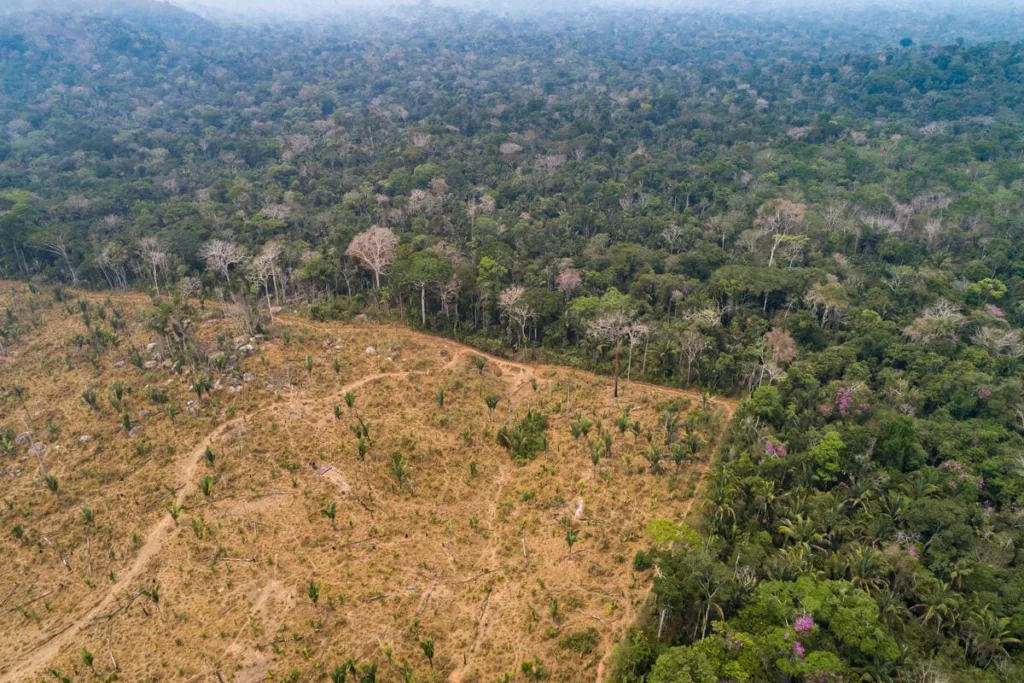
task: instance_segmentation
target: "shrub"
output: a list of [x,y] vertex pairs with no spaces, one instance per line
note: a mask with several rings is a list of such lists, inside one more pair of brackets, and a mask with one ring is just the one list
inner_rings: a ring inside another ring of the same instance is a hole
[[497,435],[497,442],[508,451],[517,463],[523,463],[532,459],[539,453],[547,449],[548,441],[545,432],[548,426],[547,417],[531,408],[516,425],[510,428],[506,425],[501,428]]
[[569,634],[560,639],[558,643],[560,648],[574,652],[580,655],[587,655],[593,653],[599,643],[600,637],[597,629],[592,627],[582,631]]

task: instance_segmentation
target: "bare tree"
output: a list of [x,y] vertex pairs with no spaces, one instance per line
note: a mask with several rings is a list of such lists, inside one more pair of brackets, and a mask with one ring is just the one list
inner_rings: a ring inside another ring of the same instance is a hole
[[680,226],[673,224],[666,228],[661,232],[661,236],[669,248],[670,253],[675,254],[677,250],[677,244],[683,236],[684,232]]
[[200,248],[199,253],[205,260],[209,269],[222,274],[230,288],[230,268],[245,261],[245,253],[242,247],[235,243],[219,239],[207,242]]
[[450,319],[451,307],[453,300],[456,307],[455,312],[457,320],[458,316],[457,306],[458,304],[458,295],[462,286],[461,280],[457,276],[453,276],[447,280],[438,284],[437,287],[442,309],[446,317]]
[[106,243],[96,257],[96,261],[112,289],[122,289],[127,287],[125,261],[125,250],[119,243]]
[[525,300],[526,289],[518,285],[513,285],[505,289],[499,294],[497,304],[500,311],[506,316],[510,323],[514,322],[519,325],[520,331],[519,338],[520,342],[526,338],[525,328],[528,321],[534,317],[535,313],[533,309]]
[[631,367],[633,350],[636,345],[650,334],[650,328],[646,325],[636,321],[632,321],[624,328],[624,334],[628,343],[627,382],[628,384],[631,378]]
[[373,272],[375,277],[375,286],[379,290],[381,275],[386,273],[395,258],[398,238],[389,228],[375,226],[356,235],[348,247],[345,253],[361,262],[365,267]]
[[679,345],[681,357],[686,359],[687,364],[686,369],[686,381],[689,382],[693,365],[708,346],[708,339],[698,330],[689,328],[684,330],[679,339]]
[[178,281],[178,291],[181,298],[184,301],[198,294],[202,289],[202,283],[200,279],[192,276],[187,276]]
[[782,244],[794,241],[797,232],[802,228],[807,209],[806,205],[789,201],[784,199],[766,201],[759,209],[754,224],[762,235],[773,235],[773,242],[769,257],[768,268],[773,265],[776,252]]
[[148,273],[152,278],[156,294],[159,295],[158,274],[159,270],[165,268],[168,262],[168,256],[166,243],[155,237],[145,237],[140,240],[138,246],[138,254]]
[[257,288],[257,295],[260,288],[264,290],[270,318],[273,322],[273,314],[270,293],[270,285],[276,269],[276,258],[280,251],[280,246],[272,242],[264,246],[260,253],[253,257],[247,265],[246,276],[251,285]]
[[600,315],[588,325],[587,335],[599,342],[614,344],[614,379],[613,398],[618,399],[619,371],[619,361],[621,342],[630,323],[629,319],[623,312],[616,311]]
[[39,239],[39,244],[47,251],[61,258],[65,265],[71,276],[73,285],[77,286],[79,281],[75,270],[70,259],[70,249],[67,243],[67,237],[65,229],[56,229],[48,232]]

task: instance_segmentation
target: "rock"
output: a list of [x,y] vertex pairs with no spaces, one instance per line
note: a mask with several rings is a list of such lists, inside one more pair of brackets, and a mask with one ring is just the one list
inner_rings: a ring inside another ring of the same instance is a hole
[[368,346],[366,349],[366,355],[371,356],[376,356],[377,354],[377,350],[376,348],[372,346]]
[[341,344],[337,344],[332,348],[337,351],[341,351],[343,348]]
[[158,366],[158,362],[155,360],[147,360],[149,361],[145,361],[144,366],[145,369],[154,369]]
[[157,343],[148,343],[146,346],[146,351],[151,354],[155,351],[157,347]]
[[243,387],[239,385],[229,386],[228,392],[231,394],[235,394],[240,393],[243,389]]
[[30,447],[28,452],[30,456],[36,457],[40,457],[46,453],[48,449],[44,443],[40,442],[36,442]]
[[251,354],[255,351],[255,347],[251,344],[244,344],[237,347],[237,351],[241,353],[247,354]]
[[128,435],[131,438],[133,438],[139,434],[142,430],[142,425],[136,425],[129,430]]
[[126,364],[125,360],[120,360],[116,362],[115,361],[114,366],[116,368],[123,368]]
[[144,419],[149,417],[153,415],[153,414],[150,410],[146,409],[143,409],[139,411],[139,415],[140,419]]
[[31,437],[30,433],[26,431],[19,434],[15,437],[15,445],[26,445],[30,443]]
[[79,444],[84,444],[89,443],[92,439],[91,435],[87,434],[82,434],[84,435],[79,436],[77,440]]
[[173,367],[173,362],[169,359],[163,361],[162,366],[165,369],[169,369]]
[[253,381],[257,378],[253,373],[247,372],[242,375],[242,381],[248,383]]

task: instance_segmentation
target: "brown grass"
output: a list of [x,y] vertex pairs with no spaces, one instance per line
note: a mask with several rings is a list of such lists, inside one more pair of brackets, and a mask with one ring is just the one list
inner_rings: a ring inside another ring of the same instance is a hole
[[[330,325],[282,318],[273,338],[223,372],[208,370],[221,387],[187,411],[190,379],[162,368],[113,367],[128,356],[128,339],[142,349],[151,340],[142,323],[148,297],[114,296],[129,324],[121,347],[105,355],[95,370],[69,341],[85,327],[45,290],[31,296],[22,284],[0,284],[0,303],[34,328],[9,346],[0,366],[0,423],[47,445],[42,466],[59,481],[59,496],[49,491],[25,444],[0,459],[0,562],[0,681],[36,680],[49,668],[75,680],[91,680],[81,651],[92,652],[96,677],[118,674],[122,680],[319,680],[347,658],[379,662],[381,680],[398,680],[405,665],[421,680],[493,681],[537,656],[554,680],[599,680],[606,656],[634,618],[650,587],[650,574],[633,572],[632,556],[647,545],[644,528],[654,517],[682,521],[689,512],[717,434],[734,411],[731,403],[714,399],[701,460],[654,476],[640,454],[647,448],[646,429],[663,442],[658,406],[674,398],[696,411],[699,396],[633,382],[614,404],[609,379],[563,368],[526,366],[489,357],[482,375],[472,365],[477,352],[449,341],[390,327]],[[521,467],[496,443],[495,432],[531,407],[549,415],[549,449]],[[614,433],[613,454],[593,467],[585,445],[574,442],[568,431],[578,410]],[[107,399],[109,387],[118,380],[130,386],[129,411],[142,432],[129,438]],[[146,385],[160,386],[181,411],[173,422],[146,398]],[[212,348],[219,334],[238,332],[211,311],[198,336]],[[641,436],[620,435],[612,420],[628,405],[643,427]],[[595,629],[595,648],[583,654],[559,646],[564,637]],[[361,461],[350,425],[360,417],[370,424],[371,448]],[[96,413],[80,397],[85,386],[94,387],[105,405]],[[403,457],[409,479],[400,486],[391,466],[395,452]],[[436,643],[432,669],[418,644],[429,637]],[[210,500],[197,490],[203,476],[217,477]],[[567,553],[565,524],[579,531],[579,542]],[[28,416],[9,387],[26,387]],[[317,606],[306,594],[310,580],[322,587]],[[487,394],[502,396],[493,416],[483,402]],[[176,525],[166,508],[173,502],[185,507]],[[322,511],[331,501],[336,505],[335,529]],[[342,397],[351,389],[357,394],[351,414]],[[83,522],[83,506],[93,510],[93,524]],[[158,585],[157,602],[142,591]],[[302,366],[307,355],[314,360],[311,374]],[[204,457],[208,445],[215,455],[213,466]]]

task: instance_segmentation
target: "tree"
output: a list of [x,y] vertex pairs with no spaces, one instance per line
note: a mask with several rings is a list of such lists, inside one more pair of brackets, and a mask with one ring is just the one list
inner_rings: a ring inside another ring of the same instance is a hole
[[161,239],[151,236],[139,239],[138,248],[138,253],[139,257],[152,279],[155,291],[158,296],[160,292],[158,278],[158,274],[159,270],[166,268],[169,260],[167,250],[167,245]]
[[280,245],[274,241],[266,244],[260,252],[249,261],[246,271],[247,278],[251,285],[257,288],[256,295],[260,287],[264,290],[268,311],[273,321],[273,308],[271,303],[269,286],[272,281],[277,290],[276,280],[277,260],[281,251]]
[[565,540],[567,544],[568,550],[568,554],[571,555],[573,545],[575,545],[579,538],[579,532],[575,529],[570,527],[566,529]]
[[331,501],[324,506],[321,510],[321,514],[329,519],[333,531],[336,527],[336,522],[337,508],[335,502]]
[[505,315],[509,322],[517,324],[519,328],[518,340],[520,344],[526,337],[525,327],[527,323],[535,314],[534,310],[525,300],[526,289],[522,286],[514,285],[504,289],[498,296],[498,308]]
[[398,237],[388,228],[375,226],[356,235],[350,243],[345,252],[349,256],[359,261],[366,268],[373,272],[375,279],[375,288],[380,289],[380,277],[386,273],[395,259]]
[[420,642],[420,647],[423,652],[425,657],[427,658],[431,668],[433,668],[433,661],[435,653],[434,641],[433,638],[428,638]]
[[615,311],[603,314],[591,321],[587,327],[587,335],[601,343],[614,344],[614,377],[613,398],[618,399],[619,369],[619,353],[622,340],[625,335],[630,324],[628,317],[620,311]]
[[223,276],[226,285],[230,286],[230,268],[241,263],[245,260],[245,252],[237,243],[216,239],[203,244],[198,252],[205,261],[209,270],[219,273]]
[[59,257],[68,271],[72,279],[72,284],[77,287],[79,283],[78,275],[71,261],[71,249],[69,245],[69,233],[66,227],[56,227],[48,230],[38,236],[37,240],[39,245],[45,250],[54,255]]
[[407,258],[396,261],[394,265],[393,279],[400,284],[412,284],[419,290],[420,298],[421,325],[426,326],[426,293],[428,285],[449,281],[451,273],[451,265],[434,251],[417,251]]

